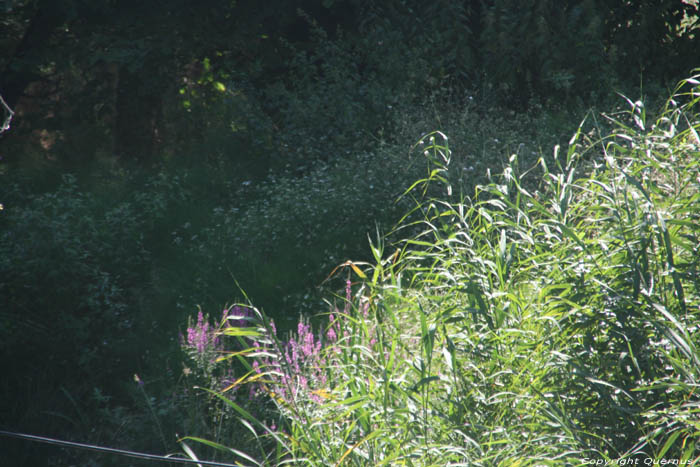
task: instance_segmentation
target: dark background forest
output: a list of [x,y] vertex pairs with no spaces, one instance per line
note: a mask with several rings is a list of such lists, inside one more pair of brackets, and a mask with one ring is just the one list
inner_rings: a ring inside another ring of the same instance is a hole
[[[589,109],[609,108],[619,102],[618,92],[633,98],[660,99],[698,63],[697,2],[674,0],[482,0],[478,1],[350,0],[266,1],[201,0],[0,0],[0,94],[13,113],[10,128],[0,135],[0,369],[0,429],[152,452],[178,451],[175,435],[207,431],[183,367],[178,335],[199,306],[214,317],[228,304],[249,299],[288,327],[302,313],[318,313],[326,290],[337,290],[341,280],[327,277],[340,262],[367,258],[367,236],[390,229],[405,209],[393,201],[423,168],[407,156],[410,145],[429,130],[450,129],[465,170],[474,171],[473,183],[511,151],[548,155]],[[0,437],[1,454],[16,465],[126,465],[120,460]]]

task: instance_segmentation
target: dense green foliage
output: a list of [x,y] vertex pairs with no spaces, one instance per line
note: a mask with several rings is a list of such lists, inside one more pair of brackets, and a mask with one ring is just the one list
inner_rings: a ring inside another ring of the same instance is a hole
[[[445,176],[455,196],[471,194],[516,153],[521,167],[532,166],[541,156],[552,166],[551,147],[564,141],[589,107],[608,108],[620,102],[614,90],[656,101],[694,64],[697,2],[628,2],[532,0],[523,8],[512,1],[314,0],[258,2],[242,1],[0,0],[0,94],[15,113],[9,130],[0,133],[0,365],[9,376],[0,383],[0,428],[154,452],[178,451],[175,432],[219,440],[242,435],[225,403],[212,403],[213,395],[191,390],[195,384],[217,386],[211,374],[201,374],[181,351],[178,337],[199,305],[215,319],[232,302],[248,299],[276,321],[281,333],[294,327],[301,313],[318,325],[330,291],[343,289],[344,279],[332,273],[339,264],[374,260],[366,239],[381,239],[417,203],[418,193],[397,199],[425,171],[426,163],[409,144],[436,127],[449,134],[453,160]],[[125,465],[123,459],[0,439],[17,465]],[[383,240],[388,243],[420,233],[420,208],[403,221],[411,225]],[[583,128],[580,139],[595,139],[610,132],[611,122],[596,122]],[[260,415],[280,414],[261,399],[247,409]],[[602,352],[579,365],[612,366]],[[425,194],[441,201],[439,184],[430,183]],[[588,406],[593,408],[596,394],[587,393]],[[599,410],[575,416],[595,419]],[[617,422],[612,413],[600,425]],[[611,340],[617,352],[623,343]]]
[[[217,334],[237,338],[240,346],[218,352],[224,362],[235,356],[252,360],[245,373],[218,396],[235,413],[261,449],[243,449],[237,444],[188,438],[230,453],[250,465],[276,465],[282,461],[307,465],[586,465],[592,462],[695,465],[700,459],[697,452],[700,357],[698,331],[700,324],[699,249],[700,80],[700,74],[684,83],[652,124],[646,120],[642,102],[630,102],[631,110],[612,118],[616,128],[601,140],[586,143],[579,129],[551,171],[543,160],[529,171],[521,172],[516,154],[501,175],[477,187],[473,197],[456,196],[449,181],[451,154],[443,133],[428,134],[419,144],[429,162],[429,176],[413,184],[405,194],[416,193],[418,220],[404,219],[398,229],[417,225],[420,231],[397,243],[393,254],[381,240],[371,246],[375,262],[363,270],[349,262],[348,273],[360,280],[354,291],[349,279],[343,305],[331,304],[327,323],[315,334],[303,319],[287,342],[279,341],[274,324],[259,312],[251,321],[223,322]],[[250,414],[254,391],[248,400],[233,395],[246,383],[269,397],[276,410],[263,417]],[[429,196],[430,184],[438,184],[440,190]],[[541,177],[527,174],[541,167]]]
[[630,90],[642,79],[651,84],[667,84],[687,73],[697,27],[695,2],[674,1],[630,3],[626,1],[555,1],[551,0],[463,2],[380,1],[367,0],[272,2],[209,0],[195,4],[179,0],[135,2],[60,0],[12,0],[4,2],[0,44],[0,89],[11,108],[18,107],[17,129],[5,138],[24,144],[30,132],[37,146],[40,135],[54,158],[84,162],[105,153],[147,162],[165,152],[201,158],[221,157],[264,177],[269,167],[308,165],[311,161],[353,149],[367,132],[391,129],[390,107],[409,104],[426,95],[445,88],[477,90],[483,99],[526,109],[532,99],[559,102],[606,97],[612,85]]

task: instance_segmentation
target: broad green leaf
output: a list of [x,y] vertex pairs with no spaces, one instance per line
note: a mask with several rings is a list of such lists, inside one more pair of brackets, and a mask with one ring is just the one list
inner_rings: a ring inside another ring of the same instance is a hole
[[682,430],[677,430],[668,438],[664,445],[659,452],[656,457],[659,459],[663,458],[666,453],[671,447],[682,432],[680,431]]

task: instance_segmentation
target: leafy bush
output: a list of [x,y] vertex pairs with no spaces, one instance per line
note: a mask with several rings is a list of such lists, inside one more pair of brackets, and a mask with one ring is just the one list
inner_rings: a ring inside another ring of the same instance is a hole
[[[350,154],[326,164],[319,164],[305,176],[271,176],[263,182],[248,181],[241,187],[242,196],[247,196],[248,201],[244,206],[235,200],[211,209],[208,221],[195,240],[184,244],[200,279],[196,284],[204,294],[210,295],[214,289],[230,293],[235,279],[252,299],[261,304],[280,320],[285,329],[288,325],[282,317],[286,314],[295,318],[305,305],[310,308],[302,311],[318,311],[318,304],[301,298],[305,295],[314,295],[330,269],[350,257],[361,255],[368,234],[392,225],[405,207],[394,203],[403,186],[414,176],[420,166],[404,163],[405,156],[387,147],[372,153]],[[394,164],[403,164],[403,168],[388,176]]]
[[[157,358],[159,371],[172,364],[162,361],[167,352],[162,331],[174,332],[175,326],[169,329],[161,318],[167,310],[152,310],[154,244],[160,241],[155,233],[166,220],[168,212],[183,193],[177,179],[155,176],[139,180],[126,175],[121,179],[116,174],[90,189],[74,175],[64,175],[58,187],[41,192],[14,182],[6,187],[0,237],[0,293],[2,300],[0,335],[3,368],[12,376],[13,385],[2,385],[2,408],[8,429],[50,435],[75,433],[76,437],[98,439],[106,433],[116,443],[120,437],[147,443],[150,438],[139,433],[135,425],[123,430],[122,423],[140,417],[125,408],[134,404],[134,389],[130,383],[134,372],[150,367]],[[170,404],[169,398],[164,394],[163,404]],[[101,430],[92,423],[100,419]],[[161,439],[153,438],[162,450]],[[173,376],[163,371],[164,379]],[[27,450],[26,455],[41,455]]]
[[[123,203],[105,211],[100,210],[96,202],[78,189],[76,179],[65,175],[63,183],[56,192],[39,195],[25,204],[11,204],[3,217],[5,227],[2,237],[2,293],[12,314],[11,326],[24,326],[37,330],[30,336],[8,332],[2,342],[15,352],[26,345],[29,336],[32,348],[48,350],[56,339],[64,341],[66,354],[58,355],[52,352],[49,358],[60,360],[62,366],[80,354],[80,361],[89,366],[98,358],[105,342],[91,340],[101,334],[98,330],[106,326],[112,328],[116,339],[132,326],[133,322],[125,313],[128,306],[127,288],[139,286],[139,273],[148,260],[148,255],[139,239],[138,215],[131,204]],[[69,335],[71,341],[82,344],[78,348],[68,344]],[[57,332],[57,326],[66,333]],[[129,274],[117,277],[128,270]],[[131,244],[121,239],[131,239]]]

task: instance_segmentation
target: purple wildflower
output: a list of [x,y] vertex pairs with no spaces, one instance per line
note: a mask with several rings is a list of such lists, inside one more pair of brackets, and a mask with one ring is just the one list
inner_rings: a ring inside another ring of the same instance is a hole
[[203,312],[199,311],[198,316],[197,323],[195,328],[188,328],[188,343],[191,346],[196,348],[199,353],[204,353],[210,343],[209,328],[209,322],[204,320]]
[[346,282],[346,301],[344,309],[344,314],[348,314],[350,309],[350,305],[352,301],[351,286],[351,281],[348,279]]
[[[314,334],[311,324],[303,318],[298,322],[296,333],[291,335],[287,341],[282,342],[278,359],[266,357],[254,360],[253,365],[254,371],[261,372],[261,366],[269,370],[268,375],[273,382],[269,390],[259,383],[251,392],[251,398],[263,392],[273,391],[277,397],[288,403],[292,402],[301,395],[317,402],[322,401],[317,392],[319,388],[324,388],[327,380],[322,342],[323,332],[319,331],[318,337]],[[338,324],[334,316],[333,321],[337,329]],[[254,347],[260,347],[259,342],[254,342]],[[271,331],[274,331],[274,325],[271,321]]]
[[330,314],[329,319],[329,325],[328,329],[326,333],[326,337],[329,343],[334,343],[337,339],[337,331],[336,333],[337,324],[334,314]]

